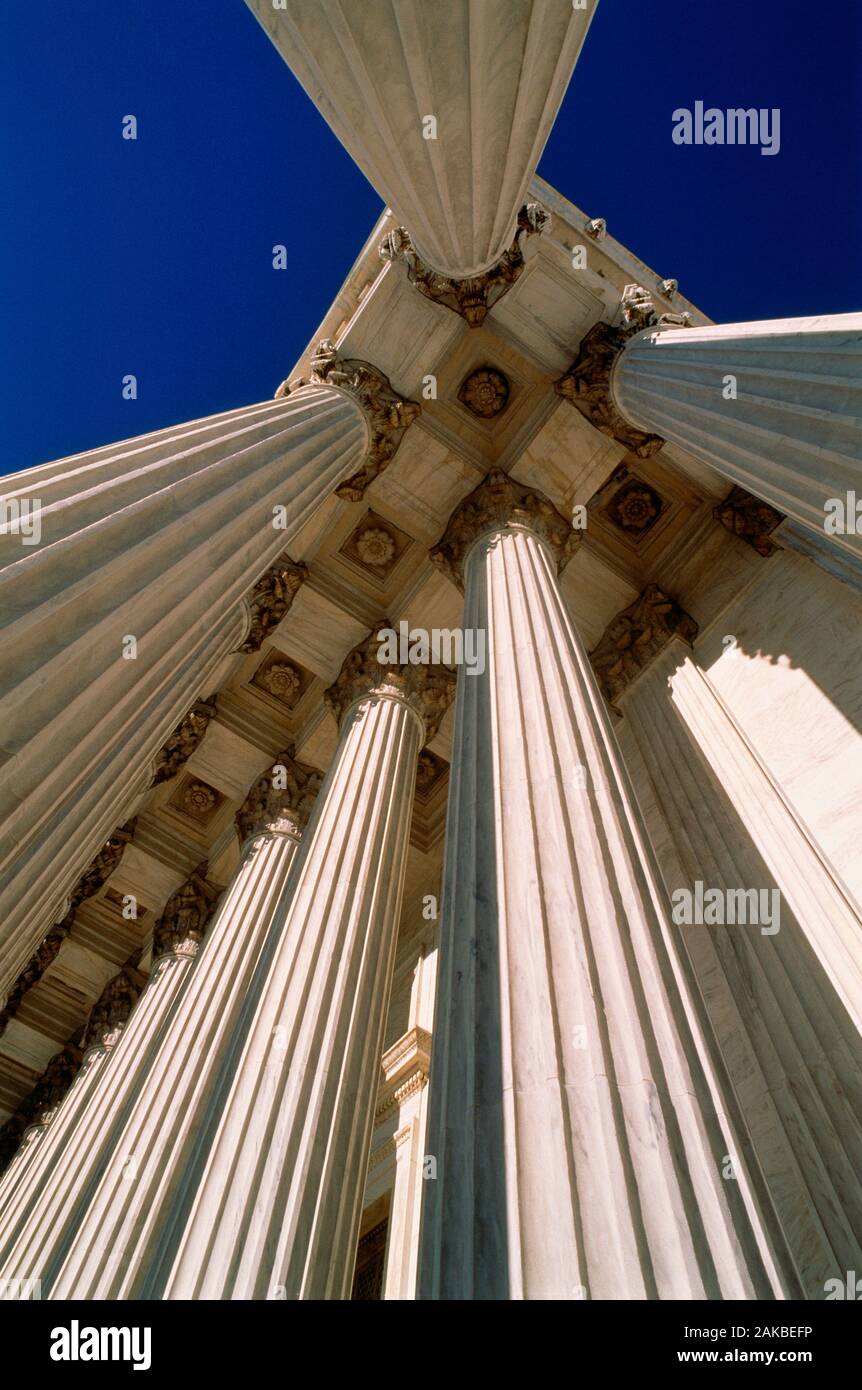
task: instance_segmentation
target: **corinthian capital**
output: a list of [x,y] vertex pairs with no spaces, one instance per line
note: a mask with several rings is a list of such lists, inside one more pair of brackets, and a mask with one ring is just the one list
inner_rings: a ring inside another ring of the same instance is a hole
[[353,501],[359,500],[367,487],[386,467],[396,452],[407,428],[422,413],[419,403],[402,397],[392,386],[388,377],[364,360],[340,358],[331,339],[322,339],[312,357],[310,377],[283,382],[275,394],[276,398],[285,397],[306,384],[323,384],[344,391],[356,401],[363,411],[369,430],[369,445],[364,465],[358,472],[336,489],[337,496]]
[[568,562],[582,538],[543,493],[518,482],[501,471],[494,470],[456,508],[441,539],[428,555],[431,561],[459,587],[463,589],[463,569],[467,551],[480,536],[516,527],[527,529],[544,541],[555,557],[559,574]]
[[405,227],[397,227],[384,238],[380,246],[381,259],[392,261],[403,260],[407,267],[408,278],[423,295],[461,315],[471,328],[482,325],[488,311],[518,279],[524,268],[523,241],[531,235],[544,233],[550,225],[551,215],[537,203],[523,205],[518,216],[517,231],[512,244],[489,270],[480,275],[458,280],[436,272],[419,257]]
[[157,755],[153,765],[153,771],[151,785],[154,786],[173,778],[200,745],[211,719],[215,714],[215,706],[202,701],[197,701],[176,728]]
[[220,896],[220,891],[206,880],[207,864],[204,860],[169,899],[154,927],[152,956],[154,961],[164,954],[179,952],[192,955],[203,937]]
[[258,651],[266,637],[276,628],[290,608],[297,592],[307,577],[308,569],[302,562],[296,563],[285,557],[271,566],[256,582],[251,592],[244,601],[249,611],[249,634],[239,649],[242,653]]
[[569,401],[600,432],[613,438],[639,457],[646,458],[662,447],[664,440],[659,436],[646,433],[629,424],[616,407],[610,388],[611,371],[618,355],[632,334],[631,329],[613,327],[600,321],[592,327],[583,338],[578,355],[570,368],[555,384],[555,392]]
[[427,742],[434,738],[441,720],[454,696],[456,687],[456,675],[443,664],[395,663],[380,659],[383,652],[381,634],[383,630],[391,631],[389,620],[383,617],[364,641],[349,653],[335,681],[324,693],[324,703],[340,724],[349,707],[364,696],[389,695],[402,699],[419,715],[425,726]]
[[145,985],[144,977],[136,970],[124,967],[106,986],[91,1012],[86,1025],[81,1043],[82,1052],[93,1046],[111,1046],[117,1039],[129,1017]]
[[252,837],[265,833],[284,833],[298,835],[306,824],[323,778],[319,770],[294,761],[292,748],[279,754],[275,762],[253,785],[234,820],[241,844]]
[[607,627],[599,643],[590,653],[590,658],[601,689],[611,707],[675,635],[691,643],[698,632],[698,623],[656,584],[649,584],[635,601],[615,617]]

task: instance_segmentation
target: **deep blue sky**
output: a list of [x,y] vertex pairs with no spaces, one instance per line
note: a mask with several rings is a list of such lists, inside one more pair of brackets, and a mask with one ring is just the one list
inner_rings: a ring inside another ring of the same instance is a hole
[[[3,0],[0,10],[0,133],[3,161],[1,473],[270,396],[314,332],[382,206],[240,0]],[[612,233],[719,322],[860,308],[862,278],[859,35],[856,0],[602,0],[539,173],[589,213],[606,217]],[[781,107],[781,152],[771,159],[748,147],[678,147],[671,141],[671,111],[699,99],[712,106]],[[271,246],[288,246],[291,274],[272,270]],[[138,377],[139,399],[123,401],[120,381],[127,372]],[[138,117],[138,141],[121,139],[122,116]]]

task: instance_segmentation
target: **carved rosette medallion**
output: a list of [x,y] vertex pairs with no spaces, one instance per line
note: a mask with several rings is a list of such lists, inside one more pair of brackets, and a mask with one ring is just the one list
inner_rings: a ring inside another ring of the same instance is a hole
[[247,653],[258,651],[266,638],[279,624],[290,608],[297,592],[307,577],[308,570],[306,565],[283,558],[270,567],[256,582],[250,594],[244,601],[249,611],[249,629],[247,637],[238,650]]
[[691,644],[698,632],[698,623],[656,584],[649,584],[631,605],[618,614],[607,627],[599,643],[590,653],[590,659],[599,684],[606,699],[613,709],[617,700],[676,635]]
[[274,395],[280,399],[309,384],[326,385],[344,391],[354,399],[363,411],[369,431],[369,444],[363,468],[336,489],[336,495],[350,501],[360,500],[369,484],[384,470],[396,452],[407,428],[421,413],[420,403],[403,398],[392,386],[388,377],[364,360],[340,358],[331,339],[322,339],[312,357],[310,377],[283,382]]
[[500,471],[495,470],[455,509],[441,538],[428,557],[458,588],[463,589],[463,568],[467,552],[480,536],[517,527],[527,529],[544,541],[556,559],[557,573],[561,572],[582,540],[582,533],[576,531],[544,494],[516,481]]
[[203,861],[169,899],[154,927],[152,953],[153,961],[166,954],[193,955],[203,937],[222,893],[206,880],[207,862]]
[[770,557],[779,547],[770,539],[770,535],[785,518],[782,513],[736,485],[724,500],[713,509],[713,517],[727,530],[751,546],[763,557]]
[[366,639],[349,653],[335,681],[324,693],[324,702],[340,726],[348,709],[364,697],[387,695],[401,699],[417,713],[424,723],[427,743],[435,736],[442,718],[455,695],[456,675],[443,664],[405,664],[382,662],[378,659],[381,648],[380,631],[391,626],[388,619],[382,618]]
[[255,781],[235,819],[237,833],[241,844],[263,834],[286,834],[298,837],[306,824],[322,782],[322,775],[318,770],[295,761],[291,748],[279,754],[274,764]]
[[520,276],[525,264],[522,243],[530,236],[544,233],[551,224],[551,215],[537,203],[523,205],[519,213],[515,238],[496,264],[479,276],[456,280],[435,271],[420,258],[405,227],[397,227],[380,242],[381,259],[392,261],[402,260],[406,263],[408,279],[424,296],[462,316],[470,327],[479,327],[483,322],[489,309],[501,298]]
[[483,419],[492,419],[502,413],[509,401],[510,389],[508,380],[503,373],[493,367],[484,367],[474,371],[467,376],[458,393],[458,399],[475,415]]
[[81,1046],[83,1053],[93,1047],[109,1048],[115,1045],[146,983],[145,979],[136,969],[124,968],[108,983],[90,1014],[82,1037]]
[[172,779],[201,743],[210,721],[216,713],[215,706],[203,701],[197,701],[174,731],[156,756],[150,785],[154,786]]

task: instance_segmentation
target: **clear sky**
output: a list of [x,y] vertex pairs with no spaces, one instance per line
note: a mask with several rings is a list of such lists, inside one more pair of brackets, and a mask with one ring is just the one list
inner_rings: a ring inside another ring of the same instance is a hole
[[[322,120],[241,0],[4,0],[0,6],[0,132],[4,173],[0,273],[3,447],[0,472],[8,472],[150,430],[272,396],[317,327],[381,208],[380,200]],[[602,0],[539,172],[590,215],[605,216],[612,233],[719,322],[851,310],[862,301],[862,47],[857,0]],[[698,102],[717,107],[780,107],[781,151],[770,157],[750,147],[676,145],[671,112]],[[138,120],[138,140],[122,140],[122,118],[132,113]],[[273,244],[288,248],[289,271],[272,269]],[[138,400],[123,400],[122,378],[137,376]]]

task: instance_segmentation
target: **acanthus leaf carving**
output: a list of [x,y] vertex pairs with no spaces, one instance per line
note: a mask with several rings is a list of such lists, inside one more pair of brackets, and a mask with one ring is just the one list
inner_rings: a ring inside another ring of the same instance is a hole
[[398,226],[384,238],[380,247],[381,258],[390,261],[405,261],[408,279],[425,297],[448,308],[463,317],[471,328],[481,326],[489,310],[519,278],[524,268],[523,242],[530,236],[544,233],[550,225],[551,215],[538,203],[528,203],[521,207],[518,217],[516,233],[512,244],[495,264],[481,275],[455,280],[434,270],[421,259],[406,228]]
[[421,663],[392,663],[380,660],[381,644],[380,631],[391,627],[388,618],[382,618],[367,637],[348,654],[335,681],[324,693],[324,702],[340,726],[346,712],[357,700],[377,694],[396,696],[413,708],[425,724],[426,742],[433,740],[443,716],[454,698],[456,686],[456,674],[443,664]]
[[276,392],[276,398],[282,398],[309,384],[326,385],[344,391],[354,399],[363,411],[369,431],[369,444],[362,468],[336,488],[336,495],[350,501],[360,500],[369,484],[384,470],[395,454],[408,427],[422,412],[418,402],[404,398],[395,389],[386,375],[365,360],[341,358],[331,339],[321,339],[312,358],[310,377],[283,382]]
[[177,726],[157,755],[153,765],[153,775],[150,785],[155,786],[172,779],[200,745],[211,719],[215,716],[216,710],[213,704],[198,700]]
[[698,624],[656,583],[646,586],[637,599],[610,622],[598,644],[590,653],[590,659],[600,687],[608,703],[618,713],[614,703],[664,649],[675,635],[690,644],[698,634]]
[[441,538],[429,554],[431,561],[458,587],[463,589],[463,568],[466,555],[475,540],[481,535],[519,525],[539,536],[553,553],[560,574],[582,540],[582,534],[574,529],[544,494],[517,481],[499,470],[493,470],[455,509]]
[[307,565],[284,557],[272,565],[256,582],[245,601],[250,613],[250,618],[248,635],[238,650],[247,653],[258,651],[267,637],[280,623],[290,608],[297,592],[308,576]]
[[292,748],[280,753],[271,767],[256,780],[235,817],[237,832],[241,844],[258,835],[272,833],[300,834],[306,824],[322,781],[322,774],[316,769],[295,761]]

